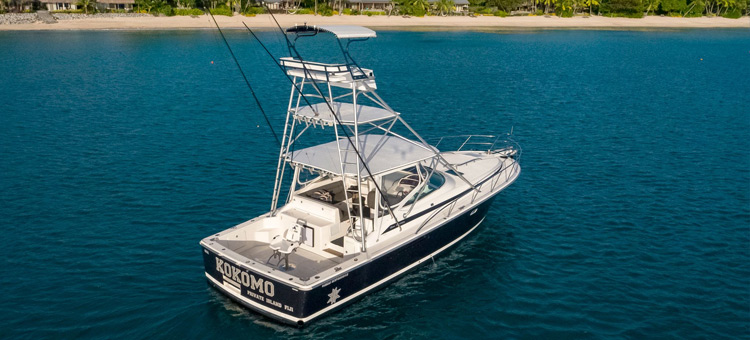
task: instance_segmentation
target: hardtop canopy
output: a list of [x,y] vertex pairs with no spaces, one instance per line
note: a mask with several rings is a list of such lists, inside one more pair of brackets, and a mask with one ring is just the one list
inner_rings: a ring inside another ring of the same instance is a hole
[[[295,112],[295,116],[308,120],[315,121],[319,121],[327,125],[334,125],[336,121],[331,111],[332,108],[342,125],[353,125],[355,122],[355,114],[354,105],[350,103],[336,102],[331,102],[330,109],[326,103],[317,103],[310,106],[302,106]],[[356,122],[360,124],[370,123],[383,120],[395,118],[399,113],[395,112],[391,112],[385,109],[372,106],[361,105],[357,105],[356,111],[357,113]]]
[[[359,136],[359,151],[370,170],[373,176],[395,170],[404,168],[423,160],[435,157],[437,150],[433,151],[432,147],[413,141],[389,135],[363,134]],[[290,163],[300,165],[329,173],[341,175],[343,167],[345,175],[356,175],[357,157],[349,141],[333,141],[328,143],[318,145],[293,152],[287,159]],[[364,166],[360,164],[360,174],[367,175]],[[339,157],[337,143],[342,148],[341,153],[342,161]]]
[[376,38],[376,32],[366,27],[350,25],[324,25],[318,26],[314,25],[310,26],[305,24],[306,25],[296,25],[287,29],[286,33],[311,33],[316,34],[320,32],[332,33],[339,39],[368,38]]

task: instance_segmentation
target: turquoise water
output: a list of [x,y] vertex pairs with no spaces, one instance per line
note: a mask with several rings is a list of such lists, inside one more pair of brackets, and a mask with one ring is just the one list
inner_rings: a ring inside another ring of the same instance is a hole
[[[278,325],[241,308],[206,286],[198,240],[268,210],[277,149],[216,31],[133,32],[0,32],[0,255],[0,338],[111,338],[366,338],[389,339],[432,338],[750,338],[750,30],[690,30],[682,31],[550,31],[486,33],[470,32],[380,32],[378,39],[352,48],[361,63],[375,70],[381,95],[426,137],[471,133],[503,133],[512,130],[524,149],[522,177],[498,197],[483,226],[444,257],[346,309],[301,330]],[[276,128],[280,130],[289,90],[284,78],[247,34],[237,31],[227,33]],[[267,31],[261,35],[276,55],[284,51],[279,35]]]

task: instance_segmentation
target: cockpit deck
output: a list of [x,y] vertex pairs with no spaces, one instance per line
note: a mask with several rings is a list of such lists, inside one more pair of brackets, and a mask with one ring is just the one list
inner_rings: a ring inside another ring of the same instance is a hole
[[287,274],[298,278],[304,281],[347,260],[347,257],[340,257],[332,253],[330,257],[325,257],[302,248],[298,248],[288,256],[289,263],[289,267],[285,268],[284,257],[274,257],[274,251],[270,248],[268,243],[255,241],[245,241],[217,240],[217,242],[250,261],[283,271]]

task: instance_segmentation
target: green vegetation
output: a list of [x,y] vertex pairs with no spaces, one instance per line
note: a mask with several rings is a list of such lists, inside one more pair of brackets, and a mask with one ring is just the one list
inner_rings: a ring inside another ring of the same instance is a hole
[[[600,15],[614,17],[640,18],[646,15],[662,15],[676,17],[720,16],[727,18],[739,18],[748,14],[749,0],[470,0],[469,12],[474,15],[483,15],[501,17],[512,15],[546,15],[553,14],[564,18],[579,15]],[[456,15],[457,10],[454,0],[394,0],[382,10],[369,9],[360,11],[346,7],[346,0],[296,0],[294,7],[285,11],[291,14],[314,14],[323,16],[344,15],[406,15],[420,17],[428,15]],[[215,15],[233,16],[236,12],[248,16],[267,13],[260,0],[148,0],[135,0],[134,12],[168,16],[196,16],[204,14],[203,8],[207,8]],[[21,13],[24,4],[32,0],[0,0],[0,13],[12,11]],[[96,12],[96,0],[76,0],[80,10],[56,11],[63,13],[83,13],[88,14]],[[111,12],[123,12],[123,10],[111,10]]]
[[233,11],[228,6],[224,5],[213,8],[211,9],[210,10],[211,14],[216,15],[231,16],[229,17],[233,16]]
[[741,17],[742,15],[742,11],[736,8],[732,9],[730,9],[726,11],[726,12],[722,14],[722,17],[726,18],[737,19]]
[[658,7],[661,1],[662,0],[642,0],[643,2],[643,6],[645,7],[646,15],[649,15],[649,13],[654,14]]
[[246,7],[242,12],[242,14],[249,15],[254,15],[266,13],[266,11],[264,7],[249,6],[250,7]]
[[525,1],[521,0],[487,0],[484,6],[494,7],[498,8],[498,9],[508,13],[514,10],[520,6],[524,4]]
[[140,11],[140,12],[153,14],[156,15],[162,14],[167,15],[174,15],[171,6],[164,0],[135,0],[135,5]]
[[194,8],[189,9],[183,8],[177,8],[179,9],[174,9],[174,14],[178,16],[199,16],[204,14],[203,10]]
[[400,14],[409,15],[411,16],[422,17],[426,15],[431,6],[427,0],[398,0],[397,3]]
[[476,14],[485,15],[489,15],[493,13],[493,9],[490,7],[477,7],[475,8],[470,8],[471,11]]
[[566,5],[556,6],[555,9],[555,15],[566,18],[573,17],[574,15],[572,4],[570,5]]
[[603,0],[601,7],[601,11],[604,15],[612,17],[642,18],[644,13],[643,4],[641,0]]
[[134,11],[140,13],[149,13],[154,15],[175,16],[173,15],[188,16],[197,16],[205,14],[204,8],[210,10],[213,15],[220,15],[231,16],[235,13],[241,13],[245,15],[252,15],[265,13],[265,9],[259,3],[252,0],[230,0],[222,2],[214,0],[135,0]]
[[333,8],[327,4],[325,3],[319,3],[318,8],[318,12],[316,13],[322,16],[333,16]]
[[750,0],[470,0],[470,12],[480,15],[488,15],[498,13],[502,11],[511,15],[544,15],[552,13],[560,17],[571,17],[577,15],[600,15],[614,17],[641,18],[645,15],[663,15],[679,17],[720,16],[728,18],[737,18],[748,13]]
[[82,9],[85,14],[94,13],[95,9],[96,1],[94,0],[78,0],[77,5],[79,9]]
[[454,1],[452,0],[438,0],[434,5],[434,10],[438,12],[442,16],[444,16],[450,13],[453,9],[455,5]]
[[[686,9],[683,14],[684,17],[699,17],[703,16],[704,10],[706,3],[701,0],[696,0],[687,4]],[[708,14],[711,15],[715,15],[709,11]]]
[[159,7],[157,11],[159,15],[169,16],[173,16],[175,15],[172,6],[168,5],[164,5],[164,6]]
[[[721,16],[727,18],[738,18],[747,14],[750,0],[470,0],[469,12],[475,15],[490,15],[501,17],[512,15],[546,15],[554,13],[558,17],[572,17],[576,15],[600,15],[614,17],[640,18],[646,15],[662,15],[680,17]],[[314,14],[323,16],[344,15],[406,15],[420,17],[428,15],[455,15],[457,10],[454,0],[393,0],[384,10],[375,10],[369,9],[360,11],[346,7],[347,2],[343,0],[297,0],[295,8],[285,10],[291,14]],[[227,0],[223,2],[216,0],[136,0],[136,11],[158,15],[202,15],[201,8],[209,8],[214,15],[231,16],[235,13],[251,16],[267,12],[259,0]],[[95,0],[78,0],[84,13],[92,13],[95,9]],[[0,0],[0,11],[7,11],[11,5],[24,0]]]
[[669,14],[679,13],[681,17],[682,12],[686,9],[686,0],[660,0],[660,6],[661,10]]

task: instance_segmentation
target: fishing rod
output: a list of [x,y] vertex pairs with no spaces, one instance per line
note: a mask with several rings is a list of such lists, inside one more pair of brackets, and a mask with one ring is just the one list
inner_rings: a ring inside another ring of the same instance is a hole
[[[369,177],[373,179],[372,182],[381,197],[386,197],[375,179],[372,172],[360,153],[356,143],[355,144],[350,135],[341,121],[336,114],[333,108],[318,86],[316,81],[311,75],[295,45],[290,42],[289,38],[269,8],[267,3],[263,2],[264,6],[274,21],[284,37],[291,52],[293,50],[301,64],[306,75],[312,80],[311,84],[318,94],[323,98],[326,105],[330,111],[332,116],[336,121],[347,140],[354,150],[358,158],[362,164]],[[287,74],[282,65],[276,61],[276,59],[249,27],[243,21],[243,24],[246,28],[255,38],[274,61],[283,73]],[[389,205],[387,205],[388,211],[394,220],[399,229],[402,230],[401,224]],[[310,105],[303,92],[295,85],[293,80],[287,75],[287,79],[292,83],[299,94],[304,98],[306,103]]]
[[277,143],[281,148],[282,144],[273,128],[268,116],[262,106],[260,101],[241,66],[225,36],[212,13],[204,7],[204,9],[209,15],[213,21],[219,32],[234,61],[240,72],[255,101],[263,116],[267,124]]

